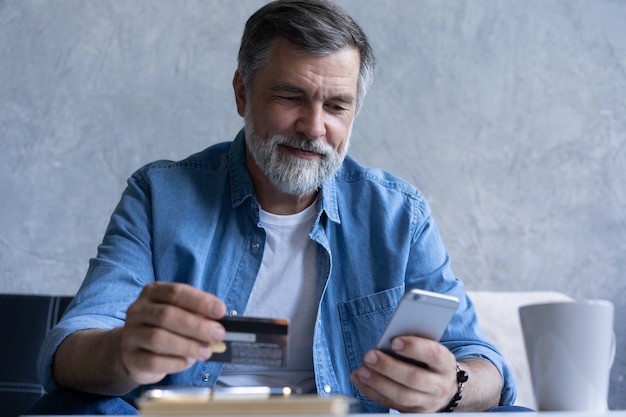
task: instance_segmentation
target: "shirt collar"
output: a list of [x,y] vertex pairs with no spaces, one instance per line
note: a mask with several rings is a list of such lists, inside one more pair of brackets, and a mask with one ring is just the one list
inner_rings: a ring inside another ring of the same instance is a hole
[[234,208],[244,203],[246,199],[251,198],[255,199],[253,187],[251,179],[247,169],[246,162],[245,141],[243,128],[235,138],[230,147],[229,154],[229,168],[231,192],[231,201]]

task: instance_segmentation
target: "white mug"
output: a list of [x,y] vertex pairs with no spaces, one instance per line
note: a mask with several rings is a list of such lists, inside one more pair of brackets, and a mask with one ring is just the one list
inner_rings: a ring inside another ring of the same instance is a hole
[[538,411],[586,411],[603,412],[608,409],[608,395],[610,372],[616,349],[615,335],[613,330],[614,308],[611,302],[604,300],[586,300],[582,301],[568,301],[529,305],[520,307],[519,312],[536,403]]

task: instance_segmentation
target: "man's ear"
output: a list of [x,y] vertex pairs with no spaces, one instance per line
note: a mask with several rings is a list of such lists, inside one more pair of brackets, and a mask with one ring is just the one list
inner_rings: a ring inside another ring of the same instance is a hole
[[244,83],[243,78],[238,70],[236,70],[233,79],[233,85],[238,114],[243,118],[245,114],[246,100],[246,91]]

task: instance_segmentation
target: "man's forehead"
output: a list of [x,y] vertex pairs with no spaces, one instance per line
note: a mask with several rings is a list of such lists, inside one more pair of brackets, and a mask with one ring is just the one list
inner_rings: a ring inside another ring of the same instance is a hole
[[272,74],[272,83],[278,88],[287,88],[300,78],[312,81],[319,80],[344,89],[356,88],[360,69],[360,56],[356,48],[348,46],[332,52],[321,54],[312,53],[305,51],[299,46],[285,40],[278,39],[273,42],[268,61],[265,66],[259,70],[267,75]]

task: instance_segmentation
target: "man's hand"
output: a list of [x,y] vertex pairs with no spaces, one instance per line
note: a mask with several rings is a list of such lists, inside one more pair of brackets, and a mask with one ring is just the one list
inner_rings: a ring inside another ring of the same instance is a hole
[[146,286],[138,298],[128,309],[125,326],[121,332],[121,360],[131,379],[140,384],[154,383],[162,379],[165,375],[185,370],[197,360],[208,360],[212,354],[211,344],[223,341],[225,332],[223,326],[214,320],[224,317],[226,308],[223,302],[214,296],[185,284],[166,283],[158,282]]
[[225,334],[223,326],[216,321],[225,314],[226,308],[223,302],[213,295],[194,288],[186,284],[157,282],[146,286],[136,301],[128,308],[125,326],[109,330],[89,329],[76,332],[67,337],[57,350],[53,365],[53,377],[59,386],[106,395],[120,395],[142,384],[156,383],[168,374],[182,371],[188,368],[197,360],[206,360],[212,355],[211,344],[222,341]]
[[[351,376],[351,380],[358,390],[368,397],[384,406],[403,412],[437,412],[447,405],[457,391],[458,385],[456,381],[456,358],[446,347],[435,341],[412,336],[402,336],[394,339],[391,346],[395,354],[427,364],[425,368],[393,357],[379,350],[368,351],[364,357],[364,363]],[[458,405],[458,410],[467,411],[482,411],[498,405],[502,383],[501,375],[490,362],[479,359],[467,359],[460,362],[462,367],[470,374],[470,380],[464,385],[463,398]]]
[[364,357],[364,364],[351,375],[351,380],[359,390],[368,397],[384,406],[404,412],[435,412],[447,405],[457,389],[456,376],[456,361],[454,355],[444,346],[431,340],[408,336],[396,337],[392,342],[392,349],[399,355],[427,364],[427,367],[421,367],[392,357],[379,350],[372,350],[367,352]]

